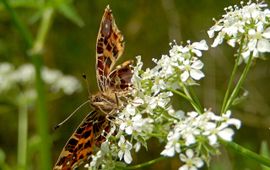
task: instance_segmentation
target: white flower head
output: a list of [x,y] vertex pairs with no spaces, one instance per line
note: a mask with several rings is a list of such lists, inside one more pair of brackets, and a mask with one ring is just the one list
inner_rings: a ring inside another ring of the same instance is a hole
[[[210,38],[215,38],[212,47],[215,47],[222,43],[225,40],[230,46],[235,47],[237,43],[238,45],[242,46],[242,57],[241,59],[247,62],[250,56],[259,57],[261,53],[270,52],[270,31],[269,27],[270,21],[270,14],[268,9],[264,9],[267,5],[258,1],[257,3],[249,1],[245,6],[243,2],[241,7],[236,6],[232,7],[225,8],[226,14],[224,14],[222,18],[213,26],[209,29],[208,34]],[[216,38],[215,33],[217,33]]]
[[185,163],[184,165],[179,168],[179,170],[197,170],[197,169],[202,167],[204,164],[203,159],[195,155],[193,150],[191,149],[187,149],[185,154],[180,154],[180,160]]

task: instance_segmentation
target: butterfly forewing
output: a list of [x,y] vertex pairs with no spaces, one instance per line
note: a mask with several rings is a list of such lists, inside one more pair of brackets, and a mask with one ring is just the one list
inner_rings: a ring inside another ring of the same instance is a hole
[[108,89],[107,80],[107,78],[113,67],[118,58],[121,56],[124,50],[123,36],[117,27],[114,20],[112,12],[109,7],[107,7],[102,18],[99,31],[98,34],[96,48],[96,74],[99,88],[102,92]]

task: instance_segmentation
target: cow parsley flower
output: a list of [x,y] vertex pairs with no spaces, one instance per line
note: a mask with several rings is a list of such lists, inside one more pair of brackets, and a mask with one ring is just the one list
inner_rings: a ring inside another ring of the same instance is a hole
[[185,82],[189,79],[187,78],[191,78],[195,80],[199,80],[204,77],[204,73],[199,69],[202,69],[203,65],[203,63],[199,60],[194,61],[186,60],[184,62],[183,60],[183,65],[180,66],[180,69],[184,72],[181,75],[181,79],[184,83]]
[[[0,93],[9,92],[13,90],[23,89],[23,94],[25,99],[26,99],[30,102],[35,100],[36,96],[36,93],[34,89],[35,76],[35,72],[34,67],[32,64],[24,64],[20,66],[17,68],[11,64],[7,63],[0,63]],[[81,89],[81,86],[78,80],[71,76],[67,76],[65,75],[61,72],[57,70],[51,69],[45,67],[41,69],[42,78],[50,91],[56,92],[63,91],[65,94],[70,95]]]
[[195,157],[197,156],[195,155],[193,150],[191,149],[187,149],[185,155],[184,154],[180,154],[180,159],[183,163],[184,162],[186,163],[178,169],[181,170],[197,170],[197,169],[202,167],[204,164],[203,160],[199,157]]
[[[215,151],[219,145],[218,138],[228,141],[231,141],[234,134],[234,130],[231,126],[238,128],[240,127],[240,121],[234,118],[230,118],[231,114],[231,111],[228,111],[220,116],[206,109],[204,113],[200,114],[194,111],[188,113],[180,118],[178,122],[175,122],[173,127],[168,134],[167,139],[167,143],[164,149],[161,153],[161,155],[171,157],[175,155],[176,153],[180,153],[181,157],[186,160],[191,159],[193,152],[189,151],[188,150],[187,157],[184,157],[181,151],[187,148],[194,148],[198,147],[199,148],[203,147],[208,148],[209,152]],[[197,150],[195,149],[197,158],[204,161],[207,156],[205,152],[203,152],[199,149]],[[193,165],[189,160],[187,164],[180,168],[187,168],[187,167],[191,168]]]
[[208,30],[208,34],[210,38],[215,38],[212,47],[215,47],[222,43],[225,39],[230,46],[235,47],[237,43],[238,45],[242,46],[241,50],[242,58],[246,63],[251,55],[256,58],[260,57],[260,53],[270,52],[270,26],[269,28],[270,20],[270,10],[266,9],[267,5],[261,2],[257,2],[257,3],[249,1],[245,6],[243,2],[240,3],[244,6],[240,7],[236,6],[232,7],[232,6],[225,8],[226,14],[224,14],[222,18],[213,26]]
[[132,144],[128,141],[126,140],[124,136],[121,136],[119,141],[118,144],[119,148],[120,146],[120,151],[118,152],[118,156],[121,161],[124,157],[124,161],[128,164],[130,164],[132,161],[132,159],[130,151],[132,148]]

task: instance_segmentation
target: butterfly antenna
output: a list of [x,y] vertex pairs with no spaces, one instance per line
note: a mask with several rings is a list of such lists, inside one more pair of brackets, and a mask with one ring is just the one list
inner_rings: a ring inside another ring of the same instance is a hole
[[82,74],[82,76],[86,83],[87,87],[88,95],[91,96],[90,90],[89,87],[90,87],[89,84],[86,74]]
[[73,111],[66,119],[54,127],[54,131],[55,130],[57,129],[70,119],[74,114],[86,104],[90,102],[90,100],[88,100],[82,104]]

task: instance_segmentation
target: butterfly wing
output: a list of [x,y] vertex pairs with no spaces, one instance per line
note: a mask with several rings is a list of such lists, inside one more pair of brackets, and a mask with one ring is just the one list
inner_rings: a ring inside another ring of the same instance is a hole
[[97,111],[92,111],[94,112],[89,113],[70,138],[67,142],[61,153],[55,166],[53,169],[56,170],[71,170],[80,165],[89,159],[92,154],[94,150],[95,144],[97,139],[101,139],[100,137],[102,132],[104,128],[106,128],[109,124],[104,114],[101,113]]
[[110,73],[108,77],[108,81],[107,83],[111,89],[115,90],[116,91],[123,91],[128,90],[128,89],[131,85],[131,80],[133,73],[131,67],[131,63],[132,65],[133,61],[127,61],[122,64],[118,66]]
[[117,60],[122,54],[124,49],[123,36],[115,23],[114,17],[113,17],[111,9],[107,6],[101,21],[100,28],[98,34],[96,46],[96,73],[98,85],[100,90],[105,92],[108,88],[107,80],[108,76],[110,73]]

